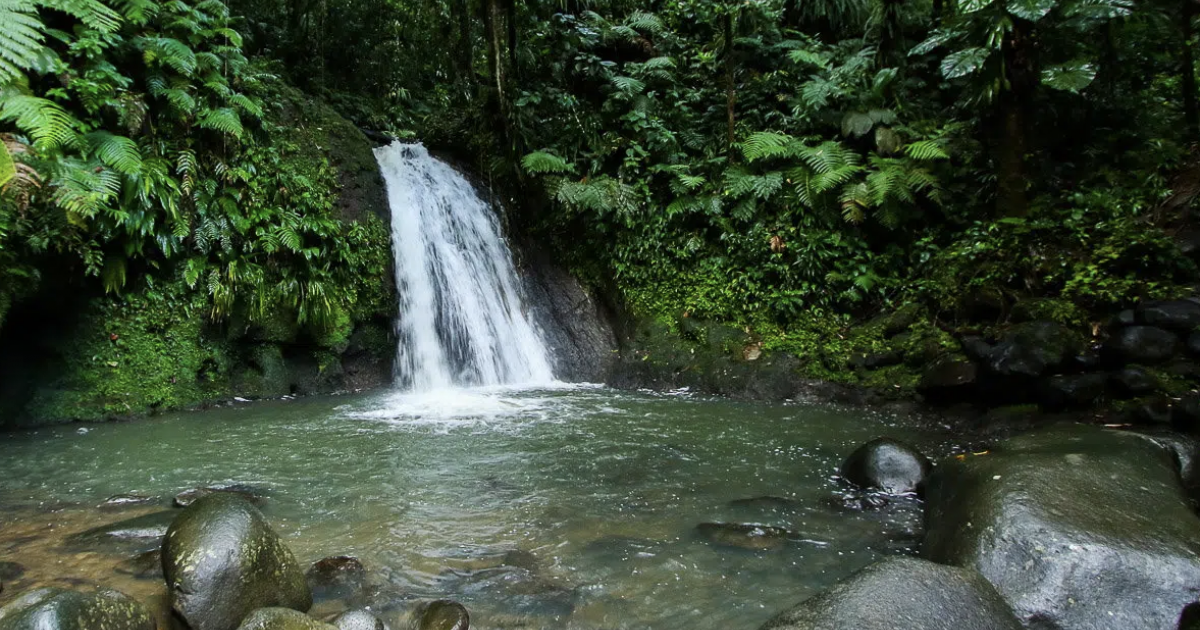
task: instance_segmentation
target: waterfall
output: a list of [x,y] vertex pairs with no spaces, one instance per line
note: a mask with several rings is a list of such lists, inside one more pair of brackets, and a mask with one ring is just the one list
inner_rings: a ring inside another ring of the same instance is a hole
[[546,383],[553,380],[549,357],[542,338],[523,306],[511,252],[504,239],[495,213],[464,176],[431,155],[420,145],[395,143],[374,150],[385,180],[392,217],[392,232],[399,306],[396,376],[399,386],[419,392],[458,386]]

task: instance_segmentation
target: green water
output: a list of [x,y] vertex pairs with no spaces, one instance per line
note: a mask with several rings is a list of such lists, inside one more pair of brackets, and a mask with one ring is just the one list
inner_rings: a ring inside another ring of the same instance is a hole
[[[77,560],[51,542],[31,542],[31,537],[69,534],[83,526],[121,517],[92,507],[111,495],[129,493],[168,498],[186,488],[225,483],[252,484],[269,496],[264,511],[304,563],[340,553],[358,556],[372,573],[372,605],[384,615],[399,615],[414,598],[451,597],[471,608],[474,628],[753,628],[772,615],[885,554],[910,552],[919,527],[919,507],[908,501],[874,513],[841,510],[834,499],[844,489],[835,478],[837,463],[858,444],[884,434],[909,440],[936,456],[949,449],[935,435],[918,432],[907,419],[809,404],[752,404],[678,396],[621,393],[599,388],[567,388],[559,390],[458,392],[420,397],[389,393],[249,404],[127,423],[60,427],[0,436],[0,525],[21,535],[0,544],[0,558],[58,574],[122,586],[120,579],[107,575],[103,549]],[[716,544],[695,534],[696,524],[709,521],[752,522],[787,528],[797,535],[777,548],[755,552]],[[744,507],[730,502],[765,495],[792,500]]]

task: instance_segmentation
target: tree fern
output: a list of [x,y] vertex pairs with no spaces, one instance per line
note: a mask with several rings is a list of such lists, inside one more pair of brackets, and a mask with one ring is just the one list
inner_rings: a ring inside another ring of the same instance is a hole
[[87,26],[102,32],[114,32],[121,26],[122,16],[118,13],[98,0],[37,0],[37,3],[48,8],[55,9],[77,18]]

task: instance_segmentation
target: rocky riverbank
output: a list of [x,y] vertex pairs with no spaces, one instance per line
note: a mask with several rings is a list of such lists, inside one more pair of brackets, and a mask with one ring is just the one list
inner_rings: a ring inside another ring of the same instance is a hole
[[1023,628],[1165,630],[1190,627],[1200,575],[1200,524],[1188,486],[1197,443],[1186,439],[1141,434],[1080,425],[1058,425],[1001,441],[985,451],[960,454],[940,463],[926,479],[923,457],[900,445],[890,444],[886,457],[878,457],[880,444],[868,445],[849,459],[843,476],[859,480],[863,488],[887,492],[889,481],[901,477],[925,497],[925,533],[918,558],[891,558],[873,565],[768,622],[761,630],[815,630],[821,628],[907,628],[959,630]]

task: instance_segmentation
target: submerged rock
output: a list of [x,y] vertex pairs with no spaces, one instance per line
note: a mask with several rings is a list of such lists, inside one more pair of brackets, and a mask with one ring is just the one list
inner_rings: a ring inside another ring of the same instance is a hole
[[116,567],[116,571],[140,579],[162,579],[163,577],[160,549],[155,549],[140,553],[123,561]]
[[158,548],[170,525],[178,514],[176,511],[164,510],[100,526],[69,536],[65,542],[68,549],[77,550],[118,551],[127,552],[132,551],[141,552]]
[[470,618],[467,609],[460,603],[450,600],[436,600],[422,606],[417,612],[417,630],[468,630],[470,626]]
[[1019,630],[1021,626],[1005,602],[987,580],[973,570],[939,565],[915,558],[893,557],[869,566],[832,587],[774,618],[763,626],[761,630]]
[[304,576],[315,601],[349,598],[360,594],[365,585],[367,577],[366,569],[358,558],[350,556],[331,556],[318,561],[311,566]]
[[27,593],[0,609],[0,630],[155,630],[155,621],[142,605],[120,592],[109,589],[97,589],[87,592],[54,588],[42,588]]
[[237,630],[338,630],[335,626],[319,622],[305,614],[289,608],[268,607],[255,610],[248,615],[237,628]]
[[113,510],[156,503],[159,499],[158,498],[135,494],[123,494],[110,497],[97,507],[101,509]]
[[787,529],[757,524],[727,523],[702,523],[695,528],[701,536],[710,541],[721,545],[756,551],[771,550],[781,548],[789,539],[797,537]]
[[1084,426],[1060,426],[1005,440],[985,455],[958,457],[941,464],[929,480],[926,511],[928,530],[921,554],[930,560],[975,569],[988,579],[1012,606],[1018,618],[1031,628],[1151,630],[1174,628],[1180,611],[1194,600],[1200,580],[1200,523],[1184,494],[1174,453],[1138,435]]
[[179,493],[174,498],[173,503],[175,507],[186,508],[201,498],[216,493],[228,493],[238,495],[260,507],[266,503],[266,493],[260,488],[243,484],[224,485],[194,488]]
[[841,474],[847,481],[863,488],[876,489],[892,494],[902,494],[915,493],[920,491],[932,467],[930,461],[914,447],[899,441],[886,438],[879,438],[861,446],[852,453],[841,466]]
[[193,630],[234,630],[250,612],[260,608],[282,607],[305,611],[312,605],[312,595],[307,586],[304,574],[292,553],[272,529],[257,508],[239,495],[221,492],[203,497],[180,513],[168,531],[162,549],[163,566],[173,609],[179,613]]
[[354,610],[342,614],[333,621],[333,625],[339,630],[386,630],[386,626],[382,621],[366,610]]

